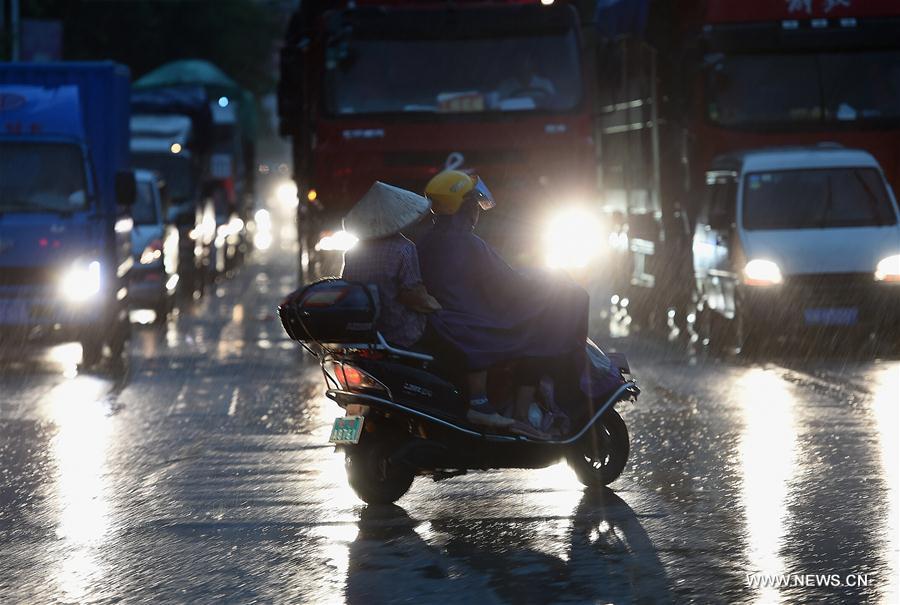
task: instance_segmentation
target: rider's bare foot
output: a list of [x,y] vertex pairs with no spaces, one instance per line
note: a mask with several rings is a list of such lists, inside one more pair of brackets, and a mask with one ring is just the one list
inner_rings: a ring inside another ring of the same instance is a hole
[[471,408],[467,413],[467,418],[469,422],[483,426],[500,429],[507,429],[516,423],[515,419],[504,416],[496,412],[482,412]]
[[470,400],[467,414],[467,418],[470,422],[484,426],[499,429],[506,429],[513,425],[516,421],[512,418],[499,414],[486,397],[479,397]]

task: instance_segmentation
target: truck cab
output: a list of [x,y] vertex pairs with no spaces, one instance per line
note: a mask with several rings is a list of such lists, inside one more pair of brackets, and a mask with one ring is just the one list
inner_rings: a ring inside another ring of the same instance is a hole
[[[477,231],[514,265],[578,265],[600,235],[592,228],[599,198],[592,133],[592,90],[580,16],[572,2],[541,3],[536,0],[487,2],[337,2],[320,11],[298,12],[289,27],[282,54],[279,106],[282,133],[293,138],[294,173],[299,193],[298,221],[304,266],[329,249],[342,217],[377,179],[421,193],[431,177],[446,168],[471,170],[484,179],[496,197],[498,206],[479,221]],[[302,267],[308,279],[315,276],[317,268]]]
[[774,148],[727,154],[716,158],[707,174],[707,194],[701,208],[692,240],[698,312],[702,317],[702,338],[715,338],[713,326],[734,338],[738,346],[748,346],[769,335],[803,331],[866,330],[895,330],[900,301],[900,216],[894,195],[877,160],[868,152],[832,145]]
[[98,363],[107,344],[114,358],[121,356],[129,329],[127,302],[129,273],[132,267],[130,206],[135,196],[134,175],[128,169],[128,71],[113,63],[0,64],[0,118],[5,126],[0,133],[0,236],[0,336],[21,340],[37,335],[60,336],[81,341],[84,365]]

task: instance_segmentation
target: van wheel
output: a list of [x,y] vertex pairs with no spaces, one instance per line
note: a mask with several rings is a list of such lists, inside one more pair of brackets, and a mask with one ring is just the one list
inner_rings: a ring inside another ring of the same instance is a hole
[[752,358],[757,356],[764,352],[768,344],[768,338],[763,335],[758,326],[748,321],[744,315],[740,300],[736,298],[735,303],[735,316],[732,322],[732,338],[742,357],[748,358]]
[[597,488],[610,484],[620,476],[626,465],[630,449],[630,439],[626,424],[616,410],[609,410],[586,435],[575,444],[567,456],[568,463],[582,484],[590,488]]
[[397,449],[397,441],[369,437],[369,439],[346,449],[345,466],[350,485],[359,498],[368,504],[391,504],[403,496],[411,487],[415,474],[413,469],[405,465],[391,462],[390,457]]
[[737,344],[734,328],[725,317],[703,304],[702,308],[697,311],[696,324],[696,331],[699,339],[699,343],[705,350],[718,357],[731,352]]

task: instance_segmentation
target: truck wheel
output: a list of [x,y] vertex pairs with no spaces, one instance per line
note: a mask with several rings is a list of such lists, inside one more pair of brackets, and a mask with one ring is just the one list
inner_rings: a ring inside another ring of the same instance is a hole
[[369,504],[391,504],[404,495],[411,487],[414,477],[413,469],[404,465],[390,463],[390,457],[396,450],[397,441],[369,437],[369,439],[346,449],[345,463],[349,484],[360,499]]
[[615,410],[609,410],[586,435],[575,444],[567,456],[568,463],[581,483],[589,488],[597,488],[610,484],[620,476],[626,465],[630,449],[630,439],[625,422]]
[[82,359],[80,365],[86,368],[90,368],[96,366],[102,358],[103,350],[103,341],[101,336],[97,335],[87,335],[81,339],[82,353]]
[[109,341],[111,356],[113,360],[120,360],[124,352],[126,344],[130,336],[131,326],[127,312],[114,329]]

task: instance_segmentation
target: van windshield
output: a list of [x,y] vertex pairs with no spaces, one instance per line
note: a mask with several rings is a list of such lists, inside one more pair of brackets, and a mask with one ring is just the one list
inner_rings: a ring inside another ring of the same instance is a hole
[[748,173],[745,177],[743,199],[743,228],[750,230],[790,229],[884,226],[897,224],[897,217],[880,172],[873,168],[825,168]]
[[0,212],[59,212],[66,213],[85,209],[88,203],[84,160],[80,148],[73,144],[0,141],[0,157],[4,158],[0,164]]

